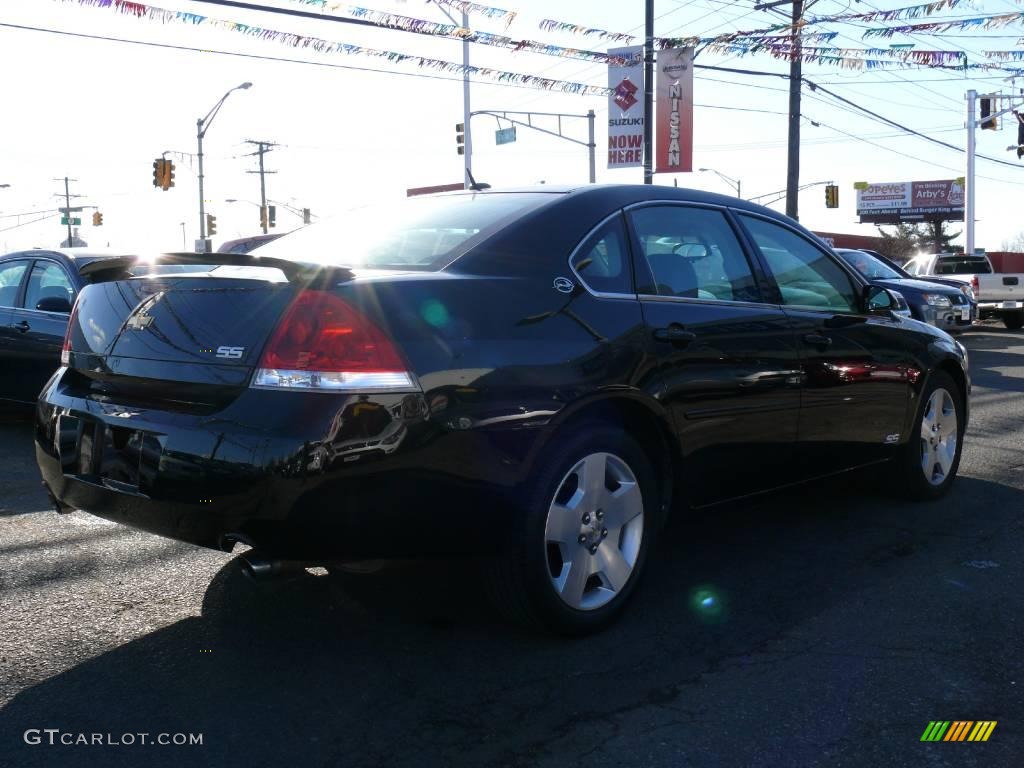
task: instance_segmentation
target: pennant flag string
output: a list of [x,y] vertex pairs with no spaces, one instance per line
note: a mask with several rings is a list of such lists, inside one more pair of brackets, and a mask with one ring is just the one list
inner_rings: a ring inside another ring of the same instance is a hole
[[[813,17],[800,22],[797,26],[802,27],[827,23],[847,21],[887,21],[922,18],[949,9],[960,7],[976,8],[977,0],[937,0],[933,2],[886,10],[875,10],[863,13],[852,13]],[[616,42],[628,42],[635,39],[634,35],[595,28],[571,22],[543,19],[538,26],[544,31],[564,33],[595,37]],[[716,42],[728,42],[733,39],[769,32],[787,31],[793,29],[794,25],[786,24],[779,24],[767,28],[745,32],[728,33],[714,38]],[[701,38],[654,38],[659,48],[685,47],[686,43],[692,44]]]
[[317,5],[328,11],[340,11],[353,18],[369,22],[374,25],[418,34],[462,40],[514,51],[526,51],[547,55],[603,63],[624,63],[623,57],[613,57],[606,53],[558,46],[532,40],[516,40],[511,37],[466,29],[454,24],[437,22],[364,8],[341,3],[316,0],[290,0],[305,5]]
[[1024,11],[1014,13],[1002,14],[946,21],[940,21],[866,29],[861,37],[891,37],[896,34],[932,34],[957,30],[980,29],[995,29],[1024,21]]
[[319,53],[329,53],[366,56],[385,59],[394,64],[406,63],[437,71],[475,75],[496,81],[520,84],[545,90],[581,95],[607,96],[610,92],[608,88],[532,75],[458,63],[394,51],[378,49],[302,35],[180,11],[175,11],[126,0],[59,0],[65,3],[76,3],[82,6],[105,9],[139,18],[147,18],[164,23],[175,22],[197,25],[205,24],[233,31],[262,40],[272,40],[294,48],[311,49]]

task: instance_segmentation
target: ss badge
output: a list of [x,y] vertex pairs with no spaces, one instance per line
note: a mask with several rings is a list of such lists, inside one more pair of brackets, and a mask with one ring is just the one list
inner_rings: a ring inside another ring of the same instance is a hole
[[245,349],[244,347],[225,346],[219,346],[216,351],[216,357],[223,359],[241,359],[244,353]]

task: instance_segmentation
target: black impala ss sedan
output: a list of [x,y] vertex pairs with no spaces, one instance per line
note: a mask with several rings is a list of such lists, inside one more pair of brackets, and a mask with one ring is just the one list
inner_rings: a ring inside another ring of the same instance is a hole
[[284,237],[252,254],[167,255],[162,262],[211,264],[203,270],[88,284],[76,299],[60,367],[40,394],[35,454],[57,509],[76,508],[160,535],[227,551],[242,542],[259,568],[290,561],[342,566],[377,558],[474,555],[483,562],[494,597],[512,615],[560,632],[585,632],[607,624],[630,599],[665,517],[850,468],[882,463],[900,492],[923,501],[943,495],[955,478],[968,416],[969,379],[965,349],[942,331],[892,315],[893,295],[866,282],[797,223],[767,209],[728,197],[657,186],[596,186],[457,193],[371,208]]

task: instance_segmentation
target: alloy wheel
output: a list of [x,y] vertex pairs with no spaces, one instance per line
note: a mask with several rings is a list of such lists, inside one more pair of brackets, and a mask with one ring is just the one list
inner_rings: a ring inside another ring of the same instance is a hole
[[928,482],[935,486],[941,485],[947,478],[956,456],[958,444],[958,417],[954,400],[949,392],[943,388],[938,388],[932,392],[926,405],[921,424],[921,467]]
[[546,557],[552,586],[564,603],[577,610],[593,610],[608,604],[627,584],[640,554],[644,527],[644,506],[641,488],[634,473],[622,459],[611,453],[591,453],[572,467],[560,483],[548,510],[545,532]]

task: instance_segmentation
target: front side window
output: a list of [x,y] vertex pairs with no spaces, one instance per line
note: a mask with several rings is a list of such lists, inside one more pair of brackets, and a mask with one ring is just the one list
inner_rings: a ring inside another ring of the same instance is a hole
[[35,309],[40,300],[46,298],[65,298],[70,305],[73,299],[73,287],[64,269],[56,263],[40,261],[36,263],[30,276],[26,292],[24,306],[29,309]]
[[787,228],[763,219],[742,215],[742,219],[762,254],[780,290],[784,305],[851,313],[859,311],[853,283],[840,266],[825,252]]
[[584,283],[596,292],[634,294],[629,254],[624,228],[620,217],[616,217],[588,239],[574,254],[572,266]]
[[0,307],[15,307],[17,300],[19,287],[29,262],[25,261],[13,261],[0,265]]
[[752,271],[732,228],[722,212],[710,209],[666,205],[641,208],[632,212],[631,217],[643,255],[654,279],[653,293],[660,295],[711,300],[757,302],[761,300]]

